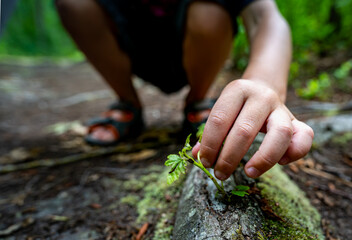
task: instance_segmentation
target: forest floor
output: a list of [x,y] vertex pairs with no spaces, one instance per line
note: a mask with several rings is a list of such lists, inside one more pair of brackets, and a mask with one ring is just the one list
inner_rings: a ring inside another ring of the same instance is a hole
[[[55,65],[51,64],[29,65],[7,64],[1,63],[0,68],[0,239],[147,239],[155,235],[156,224],[164,213],[156,206],[148,206],[148,216],[140,217],[143,207],[139,204],[146,198],[147,186],[161,183],[158,175],[163,172],[163,164],[168,154],[177,152],[183,141],[181,131],[183,100],[187,92],[187,87],[175,94],[165,95],[154,87],[138,79],[134,82],[145,106],[144,111],[147,129],[141,137],[121,144],[120,148],[108,149],[97,148],[86,145],[82,139],[85,131],[84,123],[91,118],[101,114],[114,99],[113,95],[94,70],[86,63]],[[290,177],[299,185],[322,216],[322,226],[327,239],[350,239],[352,235],[352,133],[344,133],[325,143],[315,146],[307,157],[284,168]],[[323,113],[315,112],[302,113],[302,108],[311,102],[299,100],[291,89],[288,96],[288,105],[299,119],[306,120],[321,117]],[[225,70],[218,78],[211,91],[211,95],[218,95],[222,87],[231,79],[235,79],[239,75],[230,70]],[[176,202],[180,194],[176,192],[171,196],[166,193],[163,197],[166,202]],[[25,170],[15,170],[21,166],[35,165],[39,166]],[[350,100],[352,96],[345,96],[344,100]],[[172,225],[172,218],[165,224]],[[45,167],[52,163],[53,167]]]

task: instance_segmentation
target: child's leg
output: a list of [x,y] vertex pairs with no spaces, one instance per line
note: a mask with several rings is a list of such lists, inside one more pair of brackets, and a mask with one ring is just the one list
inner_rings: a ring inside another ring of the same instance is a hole
[[120,48],[114,34],[115,29],[104,12],[95,0],[56,0],[57,8],[63,24],[79,48],[112,88],[121,100],[130,102],[137,107],[141,106],[140,102],[131,80],[131,63],[129,57]]
[[186,71],[191,89],[186,100],[186,104],[203,99],[216,76],[221,69],[230,52],[233,38],[233,30],[230,16],[223,8],[215,3],[204,1],[196,1],[191,3],[188,9],[185,30],[185,36],[183,46],[184,55],[183,56],[183,64]]
[[[123,101],[128,101],[136,107],[140,109],[141,105],[136,92],[132,84],[131,77],[131,63],[129,58],[120,48],[114,34],[115,29],[104,12],[95,0],[56,0],[57,8],[63,24],[66,29],[76,43],[78,47],[111,87],[119,98]],[[95,128],[90,134],[91,138],[109,142],[116,140],[116,135],[109,129],[103,125]],[[116,112],[116,120],[124,119],[124,112]]]

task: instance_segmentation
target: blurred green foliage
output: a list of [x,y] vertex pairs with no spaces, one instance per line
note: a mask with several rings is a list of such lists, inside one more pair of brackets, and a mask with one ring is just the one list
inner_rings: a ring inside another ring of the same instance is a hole
[[[324,100],[331,95],[332,89],[347,92],[352,92],[351,80],[352,60],[341,58],[336,63],[334,56],[336,52],[351,52],[352,42],[352,0],[276,0],[279,9],[291,27],[294,50],[293,60],[290,70],[290,85],[294,87],[299,96],[310,99],[314,98]],[[63,28],[58,17],[54,4],[54,0],[19,0],[16,9],[11,18],[4,34],[0,42],[0,58],[5,55],[67,57],[75,59],[82,59],[82,55],[77,49],[72,41]],[[236,67],[241,70],[245,69],[248,62],[249,47],[242,22],[239,19],[239,31],[234,41],[233,48],[233,57]],[[316,59],[329,56],[334,63],[324,69],[317,67]],[[304,79],[312,79],[307,81]]]
[[352,0],[312,0],[308,1],[304,0],[277,0],[277,4],[283,15],[291,26],[292,32],[293,42],[296,54],[295,56],[298,61],[302,51],[310,51],[319,55],[325,55],[327,51],[331,51],[334,49],[340,49],[347,48],[352,46],[352,35],[350,34],[352,30]]
[[[291,27],[293,45],[294,49],[293,54],[293,59],[290,70],[289,83],[296,90],[296,94],[301,97],[306,99],[327,100],[336,92],[352,93],[352,78],[351,74],[352,66],[352,60],[345,59],[351,57],[352,39],[352,0],[276,0],[279,9]],[[248,62],[249,47],[243,25],[239,20],[239,33],[235,39],[233,49],[233,56],[236,69],[244,70]],[[319,60],[325,57],[330,58],[330,65],[319,65]],[[342,52],[346,52],[345,57],[334,57]]]
[[346,81],[345,81],[351,74],[350,75],[352,68],[352,60],[351,60],[344,62],[342,65],[333,72],[334,77],[336,78],[338,83],[340,84],[343,89],[345,86]]
[[8,23],[0,42],[0,55],[7,55],[38,56],[76,56],[78,52],[73,42],[68,36],[62,26],[58,17],[53,0],[20,0],[17,4],[16,8]]
[[[291,27],[294,50],[294,54],[293,59],[299,63],[306,63],[309,59],[311,54],[315,54],[318,56],[323,56],[335,49],[347,49],[352,47],[352,0],[275,0],[278,6],[280,11]],[[235,40],[233,54],[236,64],[239,69],[243,69],[248,57],[248,45],[242,24],[240,23],[239,33]]]
[[[295,53],[294,60],[301,62],[307,60],[307,51],[323,55],[325,51],[338,48],[346,48],[352,46],[352,0],[276,0],[278,6],[281,12],[291,26]],[[62,56],[72,54],[76,49],[74,45],[66,33],[61,25],[56,12],[54,4],[54,0],[19,0],[17,7],[8,25],[4,35],[0,43],[0,54],[25,55],[37,55]],[[241,70],[246,66],[248,53],[249,51],[244,29],[240,23],[239,32],[234,42],[234,55],[238,66]]]
[[304,87],[300,87],[296,84],[296,94],[304,99],[308,99],[327,100],[331,97],[333,93],[337,91],[341,92],[350,93],[352,92],[352,74],[351,76],[352,68],[352,60],[347,60],[349,61],[344,62],[337,68],[332,71],[327,72],[327,71],[322,72],[317,78],[310,79]]
[[306,87],[304,88],[298,88],[296,91],[297,95],[305,99],[310,99],[317,98],[321,100],[327,100],[329,96],[329,90],[331,86],[331,80],[330,76],[326,73],[325,72],[321,74],[320,74],[318,78],[316,78],[309,80]]
[[233,50],[232,54],[236,67],[240,70],[244,70],[248,63],[249,47],[245,30],[244,26],[240,18],[238,21],[238,32],[233,42]]

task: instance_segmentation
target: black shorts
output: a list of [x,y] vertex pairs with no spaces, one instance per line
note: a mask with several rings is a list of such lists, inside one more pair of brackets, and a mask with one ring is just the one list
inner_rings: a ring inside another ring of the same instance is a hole
[[[177,91],[188,83],[187,78],[182,62],[182,46],[187,7],[193,0],[178,0],[171,1],[170,5],[166,9],[168,13],[162,16],[157,16],[153,13],[148,5],[140,3],[144,0],[97,0],[98,2],[117,26],[116,38],[121,49],[130,57],[132,64],[132,71],[134,74],[158,87],[164,92],[169,93]],[[237,17],[242,9],[248,4],[255,0],[211,0],[222,6],[228,11],[231,17],[234,35],[237,31]],[[168,2],[166,1],[154,1],[153,2]]]

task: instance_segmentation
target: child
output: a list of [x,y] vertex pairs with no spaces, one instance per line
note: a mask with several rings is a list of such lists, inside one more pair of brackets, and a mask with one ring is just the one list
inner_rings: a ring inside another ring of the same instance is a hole
[[[291,43],[289,27],[280,14],[273,0],[205,0],[201,1],[183,0],[56,0],[58,10],[63,24],[78,46],[115,92],[119,99],[106,113],[106,117],[92,122],[86,139],[90,144],[103,145],[115,144],[127,136],[139,134],[143,128],[141,109],[142,105],[131,82],[131,75],[135,74],[157,86],[166,93],[176,91],[189,83],[190,90],[185,102],[185,115],[184,126],[194,128],[206,120],[202,143],[194,146],[193,153],[200,151],[203,164],[207,167],[214,166],[216,177],[221,180],[227,179],[235,169],[259,131],[265,132],[266,136],[260,148],[245,166],[245,172],[249,177],[256,178],[276,164],[287,164],[304,156],[310,149],[314,134],[310,127],[296,119],[285,105],[287,78],[291,56]],[[236,79],[227,85],[216,102],[205,99],[206,93],[227,57],[237,30],[237,16],[242,16],[251,47],[249,63],[241,79]]]

